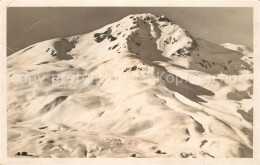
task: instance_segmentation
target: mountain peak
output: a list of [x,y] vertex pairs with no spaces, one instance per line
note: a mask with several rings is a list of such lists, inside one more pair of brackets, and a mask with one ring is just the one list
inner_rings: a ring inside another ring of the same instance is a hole
[[[161,16],[157,16],[150,13],[144,13],[142,14],[136,14],[127,16],[118,21],[105,26],[90,33],[70,37],[65,40],[56,39],[36,44],[17,53],[21,59],[23,57],[19,55],[25,53],[32,55],[31,59],[20,65],[37,64],[41,61],[51,61],[61,60],[59,57],[67,60],[80,58],[103,56],[128,55],[130,54],[146,63],[152,63],[157,61],[166,62],[170,62],[175,65],[189,69],[193,69],[208,73],[215,74],[222,72],[228,74],[239,74],[241,70],[252,70],[251,63],[246,60],[240,60],[242,55],[237,53],[236,51],[231,51],[220,46],[197,38],[196,39],[187,31],[163,15]],[[56,57],[42,55],[47,52],[47,55],[49,49],[61,55]],[[10,56],[10,65],[14,65],[11,59],[14,59],[15,63],[20,62]],[[40,57],[35,56],[35,53],[31,54],[32,51],[36,52],[42,56]],[[233,63],[229,61],[241,61],[241,63],[237,62]],[[61,45],[58,48],[54,45]],[[59,44],[64,43],[72,43],[70,44]]]
[[[108,47],[108,49],[113,51],[114,46],[120,48],[121,51],[128,51],[132,53],[141,55],[146,54],[155,54],[149,51],[149,47],[155,47],[157,51],[150,49],[160,54],[166,58],[170,58],[174,56],[190,56],[192,52],[196,50],[196,42],[187,30],[183,29],[163,15],[162,16],[158,16],[148,13],[142,14],[130,15],[124,18],[117,22],[108,25],[104,27],[93,32],[94,40],[97,42],[92,44],[97,45],[103,44],[110,45],[109,41],[114,43],[119,41],[118,46],[115,45],[111,47]],[[151,61],[157,60],[159,58],[149,55]],[[150,53],[144,53],[148,51]],[[148,49],[144,51],[144,49]]]

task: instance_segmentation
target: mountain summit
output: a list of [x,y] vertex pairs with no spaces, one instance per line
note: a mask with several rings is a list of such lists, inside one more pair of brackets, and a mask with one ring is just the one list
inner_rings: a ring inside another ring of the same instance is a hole
[[89,33],[71,37],[54,39],[34,44],[8,57],[8,130],[8,155],[13,156],[18,152],[26,151],[36,157],[128,157],[132,155],[136,157],[252,157],[253,109],[252,105],[253,65],[252,56],[248,55],[250,50],[244,51],[235,50],[227,44],[221,45],[214,44],[199,38],[195,38],[186,30],[182,28],[165,16],[158,16],[148,13],[128,16],[116,22]]
[[[190,69],[194,69],[213,74],[217,74],[221,72],[228,74],[238,74],[242,70],[252,70],[251,66],[246,63],[242,60],[243,54],[242,54],[226,49],[219,45],[214,44],[198,38],[196,39],[190,35],[188,31],[182,28],[164,16],[157,16],[147,13],[149,14],[140,14],[128,16],[117,22],[108,25],[91,33],[68,38],[73,48],[68,48],[71,46],[64,44],[60,44],[60,47],[54,45],[61,39],[56,39],[52,40],[52,45],[48,45],[49,41],[40,43],[29,47],[27,49],[20,51],[17,54],[30,49],[35,53],[40,54],[47,49],[51,49],[55,51],[64,52],[71,51],[70,54],[75,54],[74,58],[84,58],[86,53],[97,55],[101,56],[105,54],[118,54],[123,53],[134,54],[138,58],[146,62],[163,61],[168,61],[174,64]],[[84,54],[78,53],[84,46]],[[41,50],[44,43],[48,44],[44,48],[44,50]],[[40,59],[36,56],[35,60],[36,64]],[[109,50],[104,53],[104,49]],[[24,66],[28,64],[23,62]],[[48,62],[50,60],[45,57]],[[45,52],[49,55],[48,51]],[[29,62],[35,62],[30,60]],[[10,62],[12,58],[10,57]]]

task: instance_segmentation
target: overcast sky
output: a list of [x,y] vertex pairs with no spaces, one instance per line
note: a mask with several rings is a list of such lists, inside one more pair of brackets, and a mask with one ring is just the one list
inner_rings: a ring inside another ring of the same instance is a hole
[[210,7],[204,8],[186,7],[182,8],[178,7],[161,8],[155,7],[148,8],[138,7],[73,7],[69,8],[65,7],[56,8],[52,7],[23,8],[8,8],[7,13],[7,51],[9,55],[25,47],[41,41],[59,37],[67,37],[80,34],[87,33],[100,28],[110,23],[117,21],[130,14],[148,13],[147,12],[158,15],[165,15],[183,28],[188,30],[194,37],[200,36],[202,38],[214,43],[221,43],[228,42],[238,44],[246,45],[252,48],[253,46],[253,12],[252,8],[216,8]]

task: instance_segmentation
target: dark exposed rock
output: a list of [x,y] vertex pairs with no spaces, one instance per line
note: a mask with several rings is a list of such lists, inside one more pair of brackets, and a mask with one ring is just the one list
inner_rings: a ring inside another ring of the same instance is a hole
[[99,43],[101,42],[108,37],[111,32],[111,29],[106,30],[105,32],[101,33],[96,33],[94,34],[95,40],[98,44]]
[[24,156],[27,156],[27,152],[22,152],[23,157]]
[[98,43],[102,42],[106,37],[106,36],[101,33],[95,33],[94,36],[96,39],[94,40]]
[[112,50],[116,48],[118,46],[120,46],[118,44],[114,46],[113,45]]
[[51,55],[56,56],[57,56],[58,59],[67,60],[73,59],[74,58],[66,53],[70,52],[74,47],[75,49],[75,45],[73,41],[70,42],[66,39],[63,38],[61,39],[60,40],[55,42],[54,44],[54,48],[56,51],[57,52]]
[[158,150],[154,153],[161,154],[168,154],[166,152],[162,152],[161,150]]
[[181,155],[182,158],[186,158],[190,156],[188,155],[190,154],[182,152]]
[[52,56],[54,56],[55,52],[55,50],[52,50],[51,53]]
[[201,147],[208,142],[207,140],[203,140],[201,143],[200,147]]
[[131,69],[131,71],[133,71],[137,69],[137,66],[133,66]]
[[136,157],[136,154],[132,154],[131,157]]
[[170,42],[166,40],[164,40],[164,41],[165,44],[169,44]]
[[108,39],[110,39],[110,41],[113,41],[117,39],[117,38],[111,35],[110,36],[109,34]]
[[179,41],[175,39],[177,38],[173,38],[173,40],[172,44],[176,43],[177,42]]
[[159,17],[158,20],[161,21],[171,22],[171,20],[170,20],[165,16],[163,15]]
[[182,49],[178,49],[176,52],[181,55],[183,55],[185,53],[184,49],[180,48]]
[[150,16],[149,18],[148,16],[143,19],[146,21],[150,20]]
[[130,30],[134,29],[138,26],[132,26],[134,27],[130,27]]

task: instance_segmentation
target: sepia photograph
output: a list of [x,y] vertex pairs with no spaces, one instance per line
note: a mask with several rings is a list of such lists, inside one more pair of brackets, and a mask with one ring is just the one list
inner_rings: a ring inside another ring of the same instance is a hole
[[235,7],[212,6],[208,7],[167,6],[51,6],[6,6],[6,41],[4,63],[5,72],[0,81],[6,81],[6,89],[4,105],[0,111],[5,111],[5,127],[6,149],[6,158],[18,160],[45,158],[126,158],[130,159],[141,158],[246,158],[253,159],[255,150],[254,134],[256,130],[254,117],[257,110],[254,103],[256,90],[254,85],[256,80],[255,73],[256,50],[255,43],[258,38],[254,38],[254,7],[245,6]]

